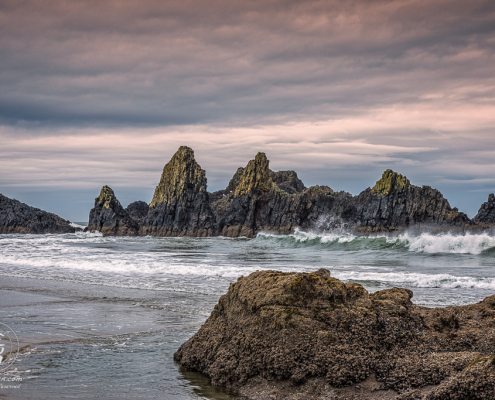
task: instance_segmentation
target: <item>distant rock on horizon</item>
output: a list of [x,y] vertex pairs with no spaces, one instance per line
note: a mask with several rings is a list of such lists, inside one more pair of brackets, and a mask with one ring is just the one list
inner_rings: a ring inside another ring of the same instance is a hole
[[64,219],[55,214],[47,212],[37,208],[33,207],[14,199],[12,199],[0,194],[0,234],[9,234],[13,233],[32,234],[61,233],[73,233],[80,229],[76,228],[71,225],[70,221]]
[[482,204],[477,214],[472,220],[478,223],[491,224],[495,224],[495,196],[492,192],[488,197],[488,201]]
[[124,209],[117,199],[113,190],[109,187],[105,185],[101,190],[99,195],[95,200],[95,206],[90,212],[88,225],[84,230],[91,232],[98,231],[107,236],[136,236],[139,232],[139,223],[130,216],[128,211]]
[[[428,186],[419,187],[411,184],[407,178],[391,170],[386,170],[373,187],[365,190],[356,196],[343,191],[337,192],[326,186],[317,185],[307,188],[294,171],[272,171],[265,153],[260,152],[244,167],[239,167],[225,189],[211,193],[207,192],[207,181],[205,172],[195,160],[193,150],[186,146],[181,146],[164,168],[150,205],[143,202],[131,203],[125,211],[120,204],[110,206],[115,216],[95,204],[92,218],[100,218],[92,227],[100,226],[110,234],[201,237],[222,235],[229,237],[255,237],[261,230],[282,234],[292,233],[296,228],[321,230],[345,229],[357,232],[376,232],[401,230],[411,227],[450,229],[462,229],[472,226],[472,221],[463,213],[452,207],[439,191]],[[101,224],[101,212],[106,222]]]
[[380,180],[378,180],[373,188],[369,188],[360,193],[356,198],[356,213],[358,226],[363,230],[372,231],[403,228],[419,224],[436,224],[453,226],[467,224],[471,221],[466,215],[452,208],[449,203],[439,191],[428,186],[419,187],[412,185],[406,177],[388,169],[383,174]]

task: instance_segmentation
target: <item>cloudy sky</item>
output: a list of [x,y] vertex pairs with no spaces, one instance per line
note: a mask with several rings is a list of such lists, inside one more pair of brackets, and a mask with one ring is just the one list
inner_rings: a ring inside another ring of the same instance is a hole
[[259,151],[265,151],[274,170],[295,169],[306,185],[323,184],[355,194],[373,184],[388,167],[406,175],[415,184],[439,188],[453,205],[472,216],[495,188],[495,6],[494,0],[323,0],[319,1],[265,0],[94,0],[0,0],[0,193],[76,221],[85,221],[102,184],[110,185],[124,205],[134,200],[150,201],[164,165],[180,145],[190,145],[207,174],[210,191],[225,187],[238,166],[243,166]]

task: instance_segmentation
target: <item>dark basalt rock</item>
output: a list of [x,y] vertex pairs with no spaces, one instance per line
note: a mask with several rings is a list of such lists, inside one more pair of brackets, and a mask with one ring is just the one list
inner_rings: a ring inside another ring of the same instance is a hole
[[209,199],[210,205],[212,205],[216,202],[229,194],[234,192],[236,188],[240,181],[240,177],[241,177],[244,170],[244,168],[240,167],[239,167],[233,177],[230,181],[229,184],[226,189],[221,190],[211,193],[209,193]]
[[143,222],[147,215],[149,210],[149,206],[146,202],[142,201],[136,201],[134,202],[129,204],[126,208],[126,210],[130,217],[139,224],[142,225]]
[[[284,273],[276,271],[259,271],[238,279],[220,299],[208,319],[194,336],[181,346],[174,355],[174,359],[185,367],[208,375],[214,384],[238,388],[244,394],[253,399],[269,398],[274,399],[292,398],[296,392],[299,399],[324,399],[328,398],[343,399],[393,398],[402,399],[491,399],[494,392],[494,370],[495,334],[492,329],[495,322],[495,295],[475,305],[431,309],[414,305],[411,301],[413,294],[410,290],[395,288],[370,294],[359,284],[342,282],[330,276],[329,271],[319,270],[315,273]],[[363,382],[361,389],[350,391],[345,388]],[[378,381],[373,389],[366,389],[370,380]]]
[[[244,169],[239,169],[220,198],[211,205],[215,214],[218,228],[223,236],[235,237],[239,236],[254,237],[261,230],[268,230],[283,233],[289,233],[296,227],[300,225],[301,219],[299,209],[304,207],[296,195],[289,195],[288,191],[295,192],[305,187],[293,171],[283,171],[279,173],[273,173],[269,168],[269,162],[265,154],[260,152],[256,155],[255,159],[250,161]],[[287,189],[283,191],[273,180],[272,175]]]
[[483,203],[479,210],[477,215],[472,220],[479,223],[490,224],[495,224],[495,196],[493,193],[489,195],[487,202]]
[[73,233],[80,229],[75,228],[70,225],[70,222],[54,214],[30,206],[17,200],[9,198],[0,194],[0,234],[16,233],[33,234],[58,233]]
[[276,172],[270,171],[270,176],[273,182],[282,190],[289,194],[293,194],[300,193],[307,189],[302,182],[298,177],[296,171],[278,171]]
[[164,168],[160,182],[156,188],[153,199],[149,207],[149,211],[140,229],[140,235],[173,236],[211,236],[216,234],[215,227],[215,217],[210,207],[205,172],[197,163],[192,148],[181,146]]
[[[295,228],[322,230],[341,229],[365,232],[392,231],[412,227],[444,230],[454,228],[462,230],[475,227],[466,215],[453,208],[438,190],[426,186],[420,187],[412,185],[407,178],[388,169],[372,188],[368,188],[357,196],[344,192],[335,192],[327,186],[314,186],[307,189],[294,171],[271,171],[266,154],[260,153],[243,168],[239,168],[224,190],[208,193],[205,173],[194,159],[194,152],[188,147],[182,146],[165,167],[159,184],[146,214],[147,205],[143,202],[130,204],[126,211],[132,221],[139,223],[139,235],[174,236],[214,236],[219,234],[230,237],[246,236],[253,237],[263,230],[284,234],[292,233]],[[493,202],[488,201],[480,211],[480,222],[491,221]],[[478,223],[475,228],[484,229],[485,225]]]
[[264,153],[258,153],[255,159],[250,161],[245,169],[239,169],[227,188],[213,194],[211,204],[219,229],[224,236],[241,236],[254,237],[261,229],[281,233],[290,233],[296,228],[327,230],[339,228],[355,229],[363,231],[384,231],[401,229],[420,224],[434,224],[448,227],[465,225],[471,222],[467,216],[450,207],[448,202],[439,191],[426,186],[420,187],[412,185],[407,178],[390,170],[386,171],[373,189],[369,188],[356,197],[344,192],[337,193],[326,186],[316,186],[306,189],[294,171],[284,171],[274,172],[269,170],[269,162]]
[[103,186],[99,196],[95,200],[95,207],[90,211],[88,227],[84,229],[91,232],[98,231],[107,236],[134,236],[138,234],[139,230],[139,224],[129,214],[127,210],[125,210],[117,199],[113,190],[107,186]]
[[451,208],[449,203],[439,191],[428,186],[419,187],[412,185],[407,178],[391,170],[387,170],[372,189],[368,188],[355,198],[356,208],[355,220],[358,226],[370,231],[404,228],[417,224],[433,224],[454,226],[468,224],[470,221],[467,215]]

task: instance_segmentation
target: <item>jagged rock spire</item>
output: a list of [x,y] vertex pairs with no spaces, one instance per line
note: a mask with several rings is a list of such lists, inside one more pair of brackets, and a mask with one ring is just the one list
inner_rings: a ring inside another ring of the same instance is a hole
[[132,236],[137,235],[139,230],[139,225],[122,206],[120,202],[118,201],[114,192],[109,186],[106,185],[101,188],[100,195],[95,200],[95,206],[90,212],[88,226],[85,230],[92,231],[100,231],[103,235]]
[[205,172],[195,160],[193,149],[182,145],[165,166],[159,183],[155,191],[148,213],[141,228],[141,234],[148,234],[160,236],[211,236],[215,230],[215,217],[210,207],[207,189],[207,181]]
[[274,184],[270,176],[269,161],[264,152],[258,152],[254,160],[250,160],[244,169],[240,178],[239,184],[237,186],[235,192],[235,197],[237,197],[254,192],[268,192],[273,188]]
[[475,222],[489,224],[495,224],[495,196],[493,193],[488,196],[488,201],[482,204],[477,214],[473,219]]
[[202,192],[206,193],[207,183],[205,172],[196,161],[194,157],[194,151],[190,148],[182,145],[165,166],[159,183],[155,190],[155,192],[149,208],[153,208],[160,204],[175,201],[181,202],[187,200],[186,197],[190,197]]
[[393,191],[400,190],[404,189],[410,186],[410,181],[406,177],[399,174],[388,168],[383,174],[380,180],[377,181],[373,189],[373,192],[379,195],[387,195]]

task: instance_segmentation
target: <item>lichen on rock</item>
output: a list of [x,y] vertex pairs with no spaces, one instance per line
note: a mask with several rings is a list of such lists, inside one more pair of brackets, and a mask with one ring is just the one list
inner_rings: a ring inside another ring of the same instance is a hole
[[378,195],[387,195],[394,191],[399,190],[407,189],[408,186],[410,186],[410,181],[406,177],[399,174],[388,168],[383,174],[380,180],[378,180],[372,190]]
[[[466,382],[474,382],[475,375],[466,373],[477,361],[488,373],[479,385],[481,392],[476,392],[480,399],[493,393],[493,385],[488,378],[493,372],[489,364],[495,350],[493,331],[495,295],[475,305],[434,309],[416,306],[411,301],[413,293],[408,289],[393,288],[370,294],[360,284],[343,282],[330,276],[330,272],[321,269],[313,273],[285,273],[277,271],[257,271],[246,277],[240,277],[219,300],[209,318],[196,334],[179,348],[173,358],[182,365],[209,376],[215,384],[239,388],[245,394],[252,393],[253,387],[265,385],[275,387],[285,381],[304,399],[327,398],[329,387],[334,389],[335,399],[352,398],[338,395],[340,389],[376,378],[382,391],[397,396],[430,385],[449,385],[454,388],[451,394],[463,394],[467,398],[474,393]],[[435,328],[438,319],[452,320],[438,312],[455,315],[454,323],[448,323],[444,329]],[[310,380],[312,392],[305,395],[301,385]],[[287,398],[274,390],[271,399]],[[320,397],[314,396],[317,392],[327,394]],[[448,399],[439,395],[431,398]]]
[[270,176],[269,162],[265,154],[266,153],[258,152],[254,160],[249,161],[247,165],[243,170],[235,190],[235,197],[237,197],[255,192],[267,192],[273,189],[274,184]]
[[140,234],[144,235],[171,236],[211,236],[215,234],[215,217],[210,207],[207,189],[207,181],[205,172],[195,160],[193,150],[186,146],[181,146],[164,168],[160,181],[155,190],[148,214],[144,220],[140,229]]
[[95,200],[94,208],[90,212],[88,225],[85,230],[91,232],[98,231],[107,236],[134,236],[138,234],[139,230],[139,223],[130,216],[127,210],[124,209],[116,197],[114,191],[106,185],[102,187],[99,195]]

